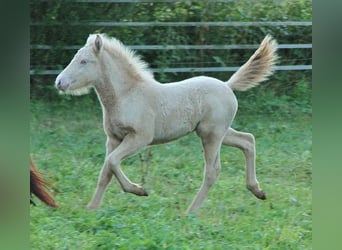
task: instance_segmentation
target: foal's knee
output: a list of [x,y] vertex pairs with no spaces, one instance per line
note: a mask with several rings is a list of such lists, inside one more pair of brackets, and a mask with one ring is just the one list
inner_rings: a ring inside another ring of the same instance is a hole
[[254,134],[246,133],[244,135],[245,141],[243,149],[244,152],[249,153],[254,153],[255,149],[255,139],[253,135]]
[[252,145],[256,144],[255,143],[255,138],[253,134],[249,133],[245,133],[244,136],[246,141],[247,141]]

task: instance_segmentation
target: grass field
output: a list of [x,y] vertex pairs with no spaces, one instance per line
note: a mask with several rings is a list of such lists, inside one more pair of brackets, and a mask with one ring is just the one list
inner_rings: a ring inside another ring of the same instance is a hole
[[99,171],[103,163],[105,148],[105,137],[102,127],[102,115],[99,103],[88,95],[80,97],[60,97],[60,102],[49,102],[36,99],[31,100],[31,153],[36,165],[43,173],[45,177],[53,183],[58,209],[53,209],[45,206],[36,199],[37,207],[30,207],[30,249],[206,249],[297,249],[312,249],[312,140],[311,107],[295,105],[286,99],[255,99],[256,105],[248,105],[254,100],[242,101],[243,95],[239,95],[240,107],[233,127],[239,130],[254,133],[257,145],[257,176],[262,188],[266,191],[268,197],[266,201],[257,200],[245,187],[244,157],[240,151],[234,148],[223,147],[221,151],[222,169],[221,175],[210,191],[200,210],[188,216],[182,215],[192,200],[201,184],[203,171],[203,162],[200,141],[195,135],[190,135],[174,142],[157,146],[147,149],[123,162],[123,170],[132,181],[142,184],[149,193],[149,197],[139,197],[122,192],[115,179],[106,192],[102,206],[96,212],[85,209],[94,191]]

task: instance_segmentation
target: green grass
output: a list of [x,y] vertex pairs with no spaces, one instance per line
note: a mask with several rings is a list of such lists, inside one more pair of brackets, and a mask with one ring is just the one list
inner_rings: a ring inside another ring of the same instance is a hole
[[[31,152],[36,165],[43,173],[46,178],[53,183],[58,209],[48,208],[36,199],[37,207],[30,207],[30,249],[185,249],[312,249],[312,195],[311,191],[312,151],[312,139],[311,108],[298,108],[286,99],[263,99],[273,107],[253,113],[253,105],[247,106],[247,102],[242,101],[234,125],[237,129],[252,133],[256,136],[257,150],[257,176],[262,188],[266,191],[269,198],[265,201],[258,200],[245,187],[244,157],[240,151],[234,148],[223,147],[221,151],[222,172],[199,211],[188,216],[183,216],[184,212],[194,197],[202,181],[203,163],[200,141],[195,135],[190,135],[174,142],[157,146],[147,149],[123,162],[123,170],[132,181],[141,183],[149,193],[149,197],[139,197],[122,192],[115,179],[107,190],[102,205],[96,212],[85,209],[94,191],[98,175],[104,159],[105,145],[105,137],[102,127],[102,115],[99,103],[88,96],[80,97],[59,97],[59,102],[49,102],[36,99],[31,100]],[[148,158],[148,149],[152,155],[149,160],[141,161]]]

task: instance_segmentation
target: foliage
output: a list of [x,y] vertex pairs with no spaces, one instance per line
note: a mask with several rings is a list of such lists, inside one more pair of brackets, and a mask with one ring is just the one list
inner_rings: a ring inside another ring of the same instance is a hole
[[[54,193],[59,209],[51,209],[36,201],[38,206],[30,208],[30,249],[243,249],[312,249],[312,204],[311,183],[312,161],[311,114],[302,112],[303,105],[290,105],[287,99],[281,98],[276,101],[273,95],[259,97],[271,106],[268,110],[261,100],[248,100],[257,103],[252,107],[243,100],[249,97],[247,91],[244,96],[239,97],[240,107],[233,127],[240,130],[251,132],[255,135],[257,146],[257,174],[262,187],[267,193],[268,197],[266,201],[257,200],[245,187],[244,157],[240,150],[223,147],[221,153],[222,173],[198,212],[187,216],[182,215],[201,184],[203,171],[203,161],[199,139],[193,134],[174,142],[153,147],[124,161],[122,167],[131,180],[142,184],[149,193],[149,197],[139,197],[122,192],[115,179],[106,192],[102,207],[95,212],[86,210],[85,207],[95,188],[98,174],[104,159],[105,137],[102,126],[102,116],[99,103],[88,96],[66,98],[60,95],[57,102],[47,102],[40,100],[33,100],[31,104],[31,152],[36,165],[54,186]],[[150,159],[147,150],[151,150]]]
[[[118,38],[127,45],[200,45],[213,44],[217,45],[238,44],[259,44],[263,37],[268,33],[272,34],[280,44],[293,43],[311,43],[312,26],[268,26],[234,27],[208,26],[184,27],[162,26],[114,27],[83,25],[92,21],[137,22],[180,22],[229,21],[311,21],[312,2],[308,0],[274,1],[252,1],[253,7],[251,9],[251,1],[187,1],[127,3],[94,3],[66,1],[48,1],[34,0],[30,2],[31,8],[31,45],[51,45],[53,49],[31,49],[31,68],[38,69],[63,69],[75,53],[75,49],[62,50],[62,46],[82,46],[90,33],[103,32]],[[143,50],[137,51],[152,68],[183,67],[241,66],[253,51],[248,49],[224,50]],[[304,64],[311,64],[311,49],[282,49],[278,51],[280,56],[279,65]],[[277,93],[290,95],[297,83],[297,79],[303,72],[292,72],[289,77],[283,72],[279,72],[279,81],[272,83]],[[54,76],[31,76],[31,94],[41,97],[48,93],[54,80]],[[191,73],[166,73],[156,74],[156,78],[163,82],[176,81],[199,74]],[[222,80],[227,80],[231,72],[208,73]],[[305,73],[305,82],[312,82],[309,73]],[[286,89],[291,89],[290,94]],[[290,81],[284,81],[290,77]]]

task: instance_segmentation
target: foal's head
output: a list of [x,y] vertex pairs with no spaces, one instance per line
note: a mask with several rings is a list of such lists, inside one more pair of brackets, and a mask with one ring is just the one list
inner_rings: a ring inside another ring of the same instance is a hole
[[[85,46],[79,50],[69,64],[57,77],[55,83],[56,88],[61,91],[66,93],[77,94],[84,94],[99,81],[101,72],[99,63],[100,55],[103,45],[102,39],[100,35],[95,36],[89,38]],[[89,39],[94,37],[96,39]]]

